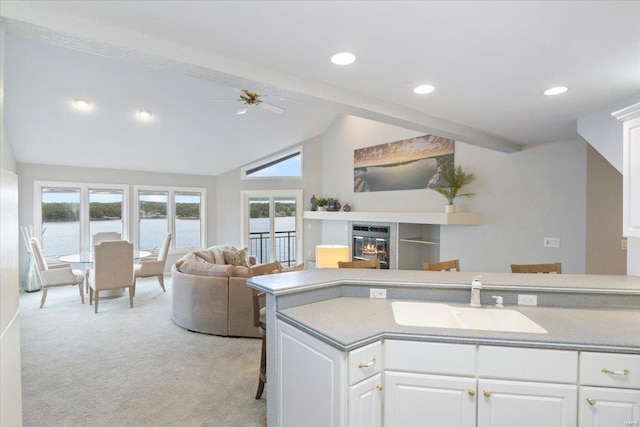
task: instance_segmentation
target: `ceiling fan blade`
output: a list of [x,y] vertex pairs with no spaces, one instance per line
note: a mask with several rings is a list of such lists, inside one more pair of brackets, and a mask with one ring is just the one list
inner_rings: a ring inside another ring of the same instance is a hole
[[236,110],[236,114],[240,115],[244,114],[248,111],[248,107],[244,107],[240,108],[237,112]]
[[272,112],[280,114],[284,112],[285,111],[284,109],[274,105],[268,103],[262,102],[258,105],[261,107]]

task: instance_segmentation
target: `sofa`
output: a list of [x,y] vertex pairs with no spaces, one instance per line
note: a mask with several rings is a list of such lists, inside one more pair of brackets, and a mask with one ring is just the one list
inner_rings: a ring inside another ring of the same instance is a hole
[[212,246],[204,251],[188,253],[171,267],[172,281],[172,318],[175,323],[184,328],[192,331],[223,336],[246,337],[261,337],[253,322],[252,290],[246,286],[246,281],[250,274],[250,266],[255,264],[255,258],[246,256],[246,250],[240,250],[230,245]]

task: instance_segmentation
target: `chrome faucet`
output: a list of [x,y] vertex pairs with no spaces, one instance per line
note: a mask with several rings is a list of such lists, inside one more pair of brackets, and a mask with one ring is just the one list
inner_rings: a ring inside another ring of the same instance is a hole
[[477,275],[473,280],[471,284],[471,294],[470,307],[481,307],[481,294],[482,284],[479,280],[483,275]]

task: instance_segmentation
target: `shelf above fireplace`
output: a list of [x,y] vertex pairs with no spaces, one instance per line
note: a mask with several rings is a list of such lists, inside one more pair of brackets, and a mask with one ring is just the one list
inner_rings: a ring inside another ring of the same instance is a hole
[[399,223],[429,224],[450,225],[477,225],[482,223],[482,214],[462,212],[458,213],[430,212],[362,212],[358,211],[354,212],[328,212],[306,211],[302,214],[304,219],[355,221],[369,221]]

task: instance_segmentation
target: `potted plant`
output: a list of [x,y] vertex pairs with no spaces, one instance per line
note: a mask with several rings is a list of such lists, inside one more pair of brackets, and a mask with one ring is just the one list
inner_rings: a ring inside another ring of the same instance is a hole
[[328,200],[324,198],[316,198],[314,201],[314,205],[316,206],[318,211],[324,211],[326,206],[328,202]]
[[473,197],[476,193],[459,193],[462,188],[475,180],[475,174],[463,171],[461,166],[456,167],[452,166],[445,169],[443,175],[443,182],[442,186],[431,188],[441,194],[446,198],[448,203],[445,207],[445,212],[450,213],[455,212],[455,207],[454,200],[458,197]]

